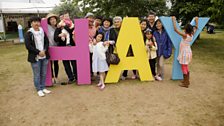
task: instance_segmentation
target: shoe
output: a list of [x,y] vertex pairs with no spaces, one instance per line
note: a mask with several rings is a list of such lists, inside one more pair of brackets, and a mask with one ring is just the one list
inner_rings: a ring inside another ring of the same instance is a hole
[[65,82],[61,82],[61,85],[67,85],[69,83]]
[[99,87],[103,84],[99,83],[98,82],[97,87]]
[[42,90],[40,90],[36,93],[38,93],[38,96],[42,97],[46,96],[45,95]]
[[130,78],[135,79],[137,78],[136,75],[134,75]]
[[71,80],[70,79],[67,83],[67,84],[71,84],[75,83],[75,79]]
[[183,75],[184,79],[181,84],[179,84],[180,87],[184,87],[188,88],[190,83],[189,82],[189,78],[188,74],[185,74]]
[[58,78],[55,78],[54,80],[55,84],[58,84],[59,82]]
[[102,84],[100,88],[100,90],[103,90],[105,88],[105,84]]
[[43,89],[42,92],[46,94],[48,94],[52,92],[46,89]]
[[155,80],[160,81],[162,81],[162,78],[160,76],[156,75],[155,78]]
[[122,75],[120,79],[123,80],[125,80],[127,78],[123,76]]

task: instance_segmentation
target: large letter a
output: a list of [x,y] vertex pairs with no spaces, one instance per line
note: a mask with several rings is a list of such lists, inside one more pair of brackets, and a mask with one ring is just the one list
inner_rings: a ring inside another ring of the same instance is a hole
[[[120,30],[116,45],[117,52],[119,56],[121,62],[117,65],[110,65],[110,68],[107,74],[107,76],[105,82],[108,83],[114,83],[118,82],[120,75],[123,70],[138,70],[141,82],[142,81],[146,81],[153,80],[146,51],[140,26],[138,18],[124,18],[121,29]],[[133,57],[125,57],[131,44],[134,55]]]

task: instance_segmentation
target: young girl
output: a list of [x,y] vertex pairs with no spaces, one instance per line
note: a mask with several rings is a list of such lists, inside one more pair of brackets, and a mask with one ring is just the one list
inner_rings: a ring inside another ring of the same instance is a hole
[[[190,84],[189,78],[189,74],[188,65],[191,61],[192,57],[192,53],[190,45],[191,40],[192,42],[194,31],[192,25],[188,24],[184,27],[184,33],[179,31],[176,26],[176,19],[173,15],[172,20],[173,24],[175,32],[176,32],[180,35],[182,36],[182,40],[180,44],[180,47],[179,51],[178,60],[182,67],[182,71],[183,73],[184,79],[180,85],[179,86],[188,88]],[[198,17],[195,17],[196,26],[195,27],[197,31],[198,25]]]
[[164,28],[159,18],[156,22],[156,26],[157,30],[153,32],[153,36],[154,36],[157,42],[158,47],[157,50],[157,72],[158,76],[154,79],[156,79],[160,81],[164,78],[164,59],[167,59],[171,56],[172,52],[172,43],[168,35],[164,29]]
[[146,29],[144,33],[145,33],[146,39],[145,43],[146,45],[146,49],[148,56],[151,69],[152,73],[156,80],[160,76],[156,75],[156,68],[155,70],[156,65],[156,61],[157,53],[156,54],[157,48],[157,44],[155,39],[152,34],[152,31],[150,29]]
[[106,56],[105,54],[108,48],[109,44],[109,42],[102,42],[103,38],[104,38],[104,34],[102,33],[98,33],[96,36],[96,38],[94,40],[90,45],[90,51],[94,52],[93,53],[93,57],[92,58],[93,62],[92,64],[93,72],[96,77],[97,73],[98,72],[99,72],[100,78],[100,80],[98,84],[97,85],[101,90],[105,88],[104,80],[105,78],[105,72],[108,71],[108,65],[106,61]]

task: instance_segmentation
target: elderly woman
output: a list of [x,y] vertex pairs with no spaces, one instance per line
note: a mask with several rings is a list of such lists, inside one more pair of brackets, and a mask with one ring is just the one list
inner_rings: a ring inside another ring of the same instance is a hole
[[[46,18],[47,18],[48,27],[48,31],[47,35],[49,40],[49,46],[57,46],[58,44],[58,43],[54,41],[54,37],[55,29],[57,28],[58,16],[54,14],[50,14],[52,13],[48,14]],[[53,84],[59,83],[58,80],[58,75],[59,69],[58,60],[54,60],[56,61],[51,61],[52,82],[55,83]]]

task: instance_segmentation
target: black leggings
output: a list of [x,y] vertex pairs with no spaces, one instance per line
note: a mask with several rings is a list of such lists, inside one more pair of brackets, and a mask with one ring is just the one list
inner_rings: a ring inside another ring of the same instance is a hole
[[[127,77],[128,71],[129,70],[124,70],[122,75],[125,77]],[[134,75],[136,76],[137,72],[136,70],[133,70]]]
[[149,61],[151,69],[152,75],[155,76],[156,76],[156,58],[154,59],[150,59]]
[[[51,68],[52,78],[56,77],[55,78],[59,77],[58,76],[59,68],[58,60],[54,60],[56,61],[50,61],[51,65]],[[53,68],[54,65],[54,70]]]

